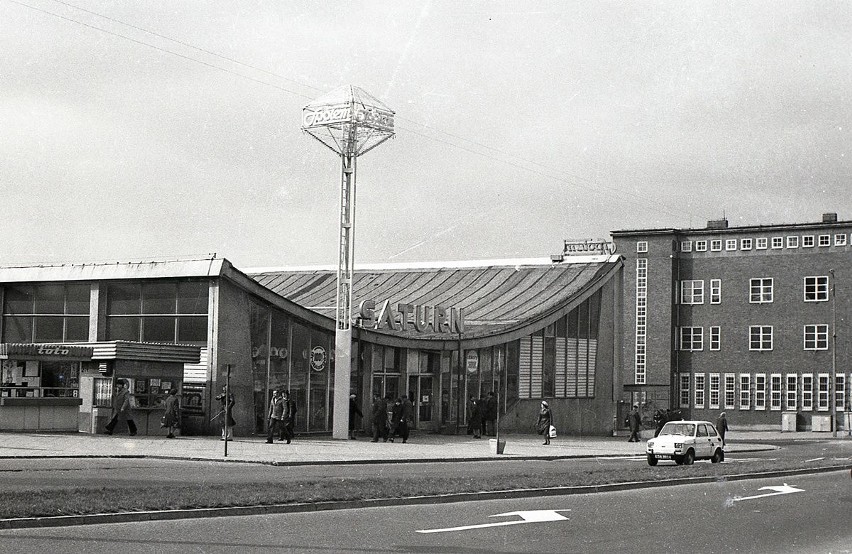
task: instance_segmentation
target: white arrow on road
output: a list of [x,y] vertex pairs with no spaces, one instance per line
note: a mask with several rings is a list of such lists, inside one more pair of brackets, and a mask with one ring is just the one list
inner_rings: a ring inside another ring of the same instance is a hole
[[572,510],[568,509],[563,509],[561,510],[547,510],[519,511],[493,515],[488,517],[505,517],[517,515],[522,519],[520,520],[499,522],[495,523],[472,525],[440,529],[418,530],[417,533],[434,533],[466,530],[482,528],[503,526],[542,522],[567,520],[568,518],[558,513]]
[[790,486],[785,483],[781,486],[772,486],[762,487],[757,490],[770,490],[775,492],[767,493],[753,496],[743,497],[736,497],[729,499],[728,504],[731,505],[735,502],[754,499],[800,492],[804,492],[804,490]]

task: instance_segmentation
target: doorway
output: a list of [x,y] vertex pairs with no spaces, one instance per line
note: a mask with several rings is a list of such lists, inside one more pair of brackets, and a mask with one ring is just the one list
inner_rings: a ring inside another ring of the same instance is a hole
[[414,426],[415,429],[427,429],[432,427],[432,423],[434,402],[434,396],[433,392],[434,378],[432,375],[413,375],[409,376],[408,389],[408,396],[413,406],[415,419]]

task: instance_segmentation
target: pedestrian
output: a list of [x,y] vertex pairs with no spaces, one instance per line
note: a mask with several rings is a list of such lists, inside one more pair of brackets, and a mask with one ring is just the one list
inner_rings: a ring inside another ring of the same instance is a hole
[[487,423],[489,416],[486,397],[485,394],[482,394],[477,402],[480,409],[480,416],[481,420],[480,425],[480,431],[482,436],[487,436]]
[[639,434],[641,429],[641,416],[639,410],[639,405],[635,404],[628,416],[628,421],[631,433],[628,442],[640,442]]
[[657,409],[654,414],[653,418],[655,425],[655,432],[654,437],[658,436],[667,421],[666,413],[661,409]]
[[220,440],[233,439],[233,428],[236,424],[233,415],[233,409],[235,405],[235,399],[233,394],[229,391],[227,386],[223,386],[221,393],[214,398],[220,402],[220,413],[213,418],[221,417],[221,424],[222,428]]
[[725,441],[726,433],[728,430],[728,425],[725,412],[721,412],[716,422],[716,427],[719,434],[722,440],[722,444],[724,448],[726,443]]
[[403,439],[403,443],[407,443],[410,435],[410,426],[414,424],[413,411],[413,406],[408,396],[405,395],[400,398],[402,406],[402,413],[400,423],[402,426],[402,431],[401,435]]
[[290,391],[282,391],[283,411],[282,425],[281,434],[279,438],[280,441],[286,441],[286,444],[291,444],[291,442],[294,437],[294,431],[297,409],[297,405],[294,399],[291,399]]
[[487,396],[486,403],[486,407],[485,411],[487,420],[490,421],[491,436],[496,436],[496,423],[498,407],[497,400],[494,392],[490,391]]
[[472,415],[475,409],[476,403],[474,396],[470,394],[467,406],[468,421],[467,432],[468,435],[473,435],[474,431]]
[[130,394],[128,388],[128,382],[124,379],[118,379],[116,383],[116,391],[113,396],[112,409],[112,417],[105,427],[105,434],[112,435],[116,425],[119,420],[126,420],[130,437],[137,435],[137,428],[132,416],[130,398]]
[[391,416],[389,426],[389,441],[393,443],[397,433],[402,431],[401,427],[402,415],[402,402],[401,398],[397,398],[394,402],[391,408]]
[[388,439],[387,419],[387,408],[386,403],[379,393],[374,393],[371,415],[372,419],[373,437],[371,442],[378,442],[379,437],[383,438],[386,443]]
[[538,418],[536,425],[536,429],[539,434],[543,434],[545,439],[543,445],[550,445],[550,429],[552,425],[552,412],[549,407],[549,405],[546,401],[542,401],[540,407]]
[[275,436],[283,432],[283,422],[285,405],[283,396],[279,389],[274,390],[269,409],[268,420],[267,444],[272,444]]
[[175,438],[174,432],[180,425],[180,410],[178,393],[178,389],[174,387],[169,390],[164,406],[165,412],[163,418],[163,425],[168,428],[167,438]]
[[469,415],[469,422],[468,426],[472,431],[474,440],[481,438],[481,427],[483,419],[482,407],[482,401],[478,400],[471,396],[471,411]]
[[349,439],[356,440],[356,424],[355,417],[356,415],[363,418],[363,413],[358,405],[356,393],[351,393],[349,399]]

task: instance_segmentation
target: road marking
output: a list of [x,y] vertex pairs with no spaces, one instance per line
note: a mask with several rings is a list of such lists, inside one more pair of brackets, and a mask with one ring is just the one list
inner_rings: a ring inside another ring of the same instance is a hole
[[823,457],[819,457],[813,459],[805,460],[805,463],[818,461],[826,459]]
[[749,500],[773,496],[800,492],[804,492],[804,490],[790,486],[785,483],[781,486],[772,486],[762,487],[757,490],[770,490],[775,492],[746,497],[735,497],[727,500],[727,505],[732,506],[734,502]]
[[493,515],[488,517],[505,517],[517,515],[523,519],[519,520],[493,523],[472,525],[441,529],[417,530],[418,533],[434,533],[456,531],[502,526],[553,521],[563,521],[569,519],[557,512],[561,512],[572,511],[569,509],[563,509],[559,510],[549,510],[519,511]]

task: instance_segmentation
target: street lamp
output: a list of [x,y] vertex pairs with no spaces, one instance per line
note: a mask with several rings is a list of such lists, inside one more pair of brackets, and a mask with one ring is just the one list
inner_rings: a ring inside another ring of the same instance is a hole
[[831,277],[830,288],[832,316],[832,369],[829,384],[832,438],[837,438],[837,433],[836,395],[836,361],[837,357],[836,348],[836,308],[835,273],[834,269],[828,269]]
[[332,436],[336,439],[348,439],[349,401],[351,370],[351,350],[352,338],[351,319],[352,291],[354,268],[354,226],[356,173],[357,157],[365,153],[394,136],[394,112],[383,103],[359,87],[348,85],[335,90],[306,105],[302,114],[302,130],[339,155],[341,162],[341,180],[338,255],[335,342],[334,407]]

